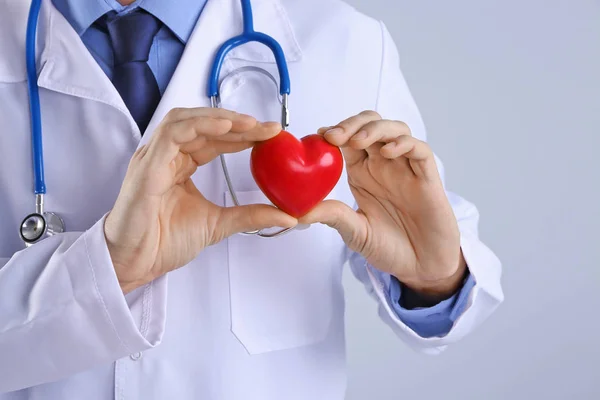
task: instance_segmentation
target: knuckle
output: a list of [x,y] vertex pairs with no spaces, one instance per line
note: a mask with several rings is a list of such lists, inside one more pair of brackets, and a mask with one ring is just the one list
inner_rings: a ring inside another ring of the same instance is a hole
[[330,211],[331,215],[330,219],[331,227],[338,228],[339,228],[344,218],[345,211],[342,207],[338,206],[336,207],[331,207]]
[[215,115],[224,115],[231,118],[238,116],[240,114],[234,110],[228,109],[210,108],[211,112]]
[[415,138],[408,136],[406,137],[410,139],[410,141],[413,151],[420,153],[418,154],[423,154],[428,156],[433,155],[433,151],[432,150],[428,143],[425,142]]
[[351,130],[352,126],[352,119],[345,121],[339,123],[335,128],[340,128],[345,132]]
[[214,120],[209,117],[203,116],[194,116],[194,117],[190,119],[186,125],[191,129],[195,130],[212,121],[212,120]]
[[428,143],[418,140],[418,145],[421,146],[423,151],[431,155],[432,153],[433,155],[433,151],[431,147]]
[[227,109],[219,108],[207,108],[205,111],[205,115],[210,118],[217,119],[223,119],[232,121],[236,119],[237,113],[233,111]]
[[170,110],[165,117],[165,120],[168,121],[174,121],[178,119],[183,113],[184,112],[184,108],[179,107],[175,107]]
[[160,132],[159,133],[159,139],[166,140],[164,139],[172,138],[174,137],[177,129],[176,125],[173,123],[169,123],[165,125],[164,125]]
[[373,119],[378,119],[376,120],[382,119],[381,115],[377,112],[373,110],[363,110],[359,115]]
[[369,133],[382,130],[382,128],[385,128],[385,124],[381,124],[385,121],[381,120],[372,120],[363,126],[361,129],[368,131]]
[[403,143],[409,144],[413,144],[415,139],[411,136],[406,135],[402,135],[397,137],[394,139],[398,144],[405,144]]
[[253,228],[250,229],[256,229],[261,227],[260,224],[261,221],[260,214],[258,207],[250,207],[247,212],[248,224],[248,225]]
[[402,131],[406,132],[409,134],[411,134],[411,132],[410,128],[407,123],[403,122],[405,121],[395,120],[397,121],[392,121],[400,127]]

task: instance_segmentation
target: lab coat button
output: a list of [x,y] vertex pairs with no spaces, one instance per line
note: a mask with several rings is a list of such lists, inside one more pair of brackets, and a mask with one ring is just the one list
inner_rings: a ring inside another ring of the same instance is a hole
[[142,353],[140,352],[135,353],[130,355],[131,360],[135,361],[139,360],[142,356]]

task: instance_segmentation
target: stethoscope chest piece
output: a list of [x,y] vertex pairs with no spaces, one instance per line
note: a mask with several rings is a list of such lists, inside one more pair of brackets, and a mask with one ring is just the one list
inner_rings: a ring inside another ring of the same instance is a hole
[[51,212],[44,212],[43,214],[37,213],[33,213],[24,218],[20,226],[20,236],[27,246],[28,247],[38,242],[47,237],[64,232],[65,228],[63,220],[56,214]]

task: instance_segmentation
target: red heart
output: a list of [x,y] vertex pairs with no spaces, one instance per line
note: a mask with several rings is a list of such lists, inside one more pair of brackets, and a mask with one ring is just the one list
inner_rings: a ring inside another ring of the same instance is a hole
[[320,135],[309,135],[299,140],[287,131],[282,131],[275,137],[254,146],[251,155],[251,172],[258,186],[271,202],[280,209],[292,216],[298,218],[306,214],[327,196],[335,186],[340,178],[343,168],[343,157],[339,148],[329,143]]

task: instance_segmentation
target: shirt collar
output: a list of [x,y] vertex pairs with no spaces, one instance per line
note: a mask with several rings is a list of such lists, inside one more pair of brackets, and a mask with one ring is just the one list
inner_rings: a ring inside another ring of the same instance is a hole
[[152,14],[159,19],[185,44],[188,40],[195,26],[207,0],[138,0],[135,4],[139,3],[139,6]]
[[139,7],[149,12],[159,19],[185,44],[188,40],[195,26],[201,12],[207,0],[138,0],[128,6],[123,6],[116,0],[52,0],[55,6],[69,22],[80,36],[99,18],[109,11],[114,10],[118,13],[125,13]]

